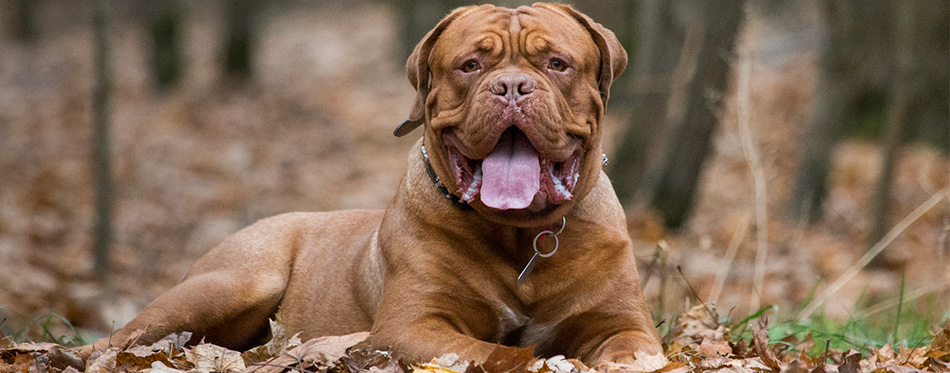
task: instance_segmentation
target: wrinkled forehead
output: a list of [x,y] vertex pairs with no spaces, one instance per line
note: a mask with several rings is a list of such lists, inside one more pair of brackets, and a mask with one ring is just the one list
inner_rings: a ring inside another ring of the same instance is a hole
[[434,53],[451,59],[450,55],[465,55],[477,52],[488,52],[493,55],[502,52],[537,53],[553,49],[559,53],[575,56],[598,56],[597,48],[589,34],[577,21],[568,15],[549,8],[523,6],[516,9],[482,5],[464,14],[447,26],[433,48],[437,51],[448,51],[450,48],[453,53]]

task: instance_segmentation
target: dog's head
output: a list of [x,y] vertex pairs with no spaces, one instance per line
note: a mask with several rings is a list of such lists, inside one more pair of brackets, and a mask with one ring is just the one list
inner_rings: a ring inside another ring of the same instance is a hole
[[485,5],[457,9],[439,23],[416,47],[407,64],[408,75],[418,94],[408,120],[395,131],[400,137],[421,124],[426,124],[424,136],[433,169],[448,189],[485,217],[497,222],[520,226],[548,224],[558,219],[587,194],[598,180],[602,165],[601,124],[610,85],[626,66],[626,54],[613,33],[568,5],[537,3],[530,7],[511,9]]

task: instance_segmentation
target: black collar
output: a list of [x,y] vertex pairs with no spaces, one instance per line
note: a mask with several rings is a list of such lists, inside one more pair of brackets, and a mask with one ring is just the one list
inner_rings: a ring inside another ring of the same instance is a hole
[[424,144],[421,144],[421,152],[423,156],[425,168],[427,174],[432,182],[443,196],[450,201],[457,207],[463,210],[469,210],[472,208],[468,204],[459,197],[453,194],[442,184],[440,179],[432,167]]

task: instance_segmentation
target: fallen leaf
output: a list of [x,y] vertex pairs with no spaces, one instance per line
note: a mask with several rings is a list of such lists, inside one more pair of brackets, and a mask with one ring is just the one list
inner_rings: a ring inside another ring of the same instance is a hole
[[597,371],[611,373],[636,372],[653,372],[663,369],[669,362],[663,354],[650,354],[644,353],[637,351],[635,355],[636,360],[632,363],[627,364],[608,362],[600,365],[595,368]]
[[781,371],[781,368],[776,358],[768,347],[768,343],[769,339],[768,334],[768,321],[766,317],[762,317],[757,324],[752,326],[753,335],[754,349],[761,361],[769,368],[774,371]]
[[786,366],[782,373],[806,373],[810,370],[803,364],[801,360],[794,360]]
[[87,373],[106,373],[115,371],[116,365],[116,358],[119,352],[118,347],[111,347],[104,350],[99,350],[94,353],[95,358],[90,361],[86,370]]
[[246,369],[243,358],[237,351],[230,350],[226,348],[207,343],[203,343],[185,351],[186,359],[193,364],[197,369],[201,370],[221,372],[234,372]]
[[558,373],[569,373],[578,370],[574,363],[568,360],[562,355],[558,355],[543,361],[544,366],[542,370],[550,371]]
[[149,373],[186,373],[186,371],[172,368],[167,366],[161,362],[157,361],[151,364]]
[[79,355],[73,351],[64,349],[59,346],[55,346],[48,351],[47,354],[50,360],[50,365],[58,369],[65,369],[68,367],[72,367],[78,369],[85,369],[85,363]]
[[193,335],[191,332],[184,332],[180,333],[173,333],[166,336],[148,347],[152,351],[164,351],[169,356],[174,356],[175,351],[182,352],[184,351],[186,345]]
[[380,372],[401,372],[403,369],[397,361],[387,352],[369,348],[368,346],[360,346],[363,344],[358,344],[349,350],[346,356],[341,359],[341,365],[345,367],[349,372],[362,372],[368,370],[374,370]]
[[948,367],[947,363],[941,361],[933,357],[927,357],[920,367],[922,369],[928,369],[928,367],[931,371],[938,372],[945,372],[950,371],[950,367]]
[[727,341],[721,339],[715,340],[711,338],[704,338],[699,347],[699,351],[709,357],[724,357],[729,355],[732,353],[732,349]]
[[939,351],[945,354],[950,353],[950,318],[944,324],[939,332],[935,333],[933,339],[928,347],[927,346],[928,353],[932,351]]
[[54,343],[42,342],[35,343],[31,342],[16,344],[12,347],[6,348],[3,350],[18,353],[45,352],[51,349],[58,346],[58,345]]
[[143,348],[134,349],[118,352],[115,359],[115,364],[117,368],[125,370],[140,370],[150,368],[153,362],[160,362],[167,361],[168,357],[163,351],[155,352],[143,346],[138,346]]
[[868,360],[872,363],[878,363],[882,365],[890,362],[896,358],[896,354],[893,348],[890,344],[886,344],[879,349],[872,347],[874,346],[869,347],[869,354]]
[[908,348],[900,345],[899,353],[895,359],[898,364],[907,366],[911,366],[916,367],[921,365],[925,361],[926,357],[925,358],[926,349],[922,347],[918,348]]
[[718,318],[714,310],[709,310],[703,305],[696,305],[679,317],[674,326],[672,332],[674,341],[684,346],[691,344],[697,341],[701,335],[707,335],[711,336],[716,334],[719,327]]
[[370,332],[360,332],[342,336],[329,336],[312,339],[280,355],[264,364],[255,365],[251,370],[263,372],[282,371],[284,367],[298,367],[303,368],[315,366],[332,367],[345,355],[348,349],[368,339]]
[[470,362],[462,360],[456,353],[448,353],[427,363],[412,366],[413,373],[459,373],[467,371]]
[[[522,348],[497,345],[491,354],[487,357],[485,362],[480,367],[489,373],[497,373],[524,372],[527,365],[534,357],[534,346]],[[561,361],[565,360],[562,355]]]
[[842,354],[841,363],[839,369],[839,373],[857,373],[861,371],[860,364],[861,358],[861,354],[854,350],[850,350]]

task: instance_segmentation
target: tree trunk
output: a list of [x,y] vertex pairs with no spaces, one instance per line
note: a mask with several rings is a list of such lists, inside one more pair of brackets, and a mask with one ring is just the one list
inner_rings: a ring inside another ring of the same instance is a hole
[[628,204],[635,201],[637,192],[642,186],[647,166],[652,160],[650,156],[657,153],[655,148],[661,131],[665,126],[667,106],[673,83],[674,69],[680,57],[684,34],[683,26],[676,14],[676,7],[679,1],[655,0],[640,0],[637,5],[636,20],[636,42],[632,55],[632,79],[630,79],[629,119],[620,141],[616,146],[615,154],[608,170],[615,189],[621,202]]
[[827,35],[822,47],[814,100],[814,109],[802,141],[804,149],[797,174],[793,192],[787,207],[789,218],[796,220],[806,219],[811,223],[817,222],[822,216],[822,205],[828,189],[827,181],[832,163],[831,157],[835,145],[858,116],[857,104],[861,95],[867,95],[875,83],[872,79],[886,79],[867,67],[877,63],[867,60],[881,48],[881,32],[872,30],[887,26],[879,24],[887,4],[881,1],[843,0],[823,0],[822,9]]
[[96,220],[94,236],[95,273],[103,279],[108,273],[110,268],[110,249],[113,238],[112,217],[113,196],[111,166],[110,123],[110,91],[111,77],[109,29],[109,15],[110,5],[108,0],[97,0],[95,4],[94,22],[96,49],[96,82],[93,100],[94,115],[93,156],[95,187],[95,202]]
[[671,228],[679,228],[685,223],[691,211],[696,188],[711,142],[718,119],[718,97],[710,97],[710,93],[721,95],[726,89],[737,32],[743,17],[743,1],[727,1],[701,0],[702,7],[699,16],[703,29],[701,42],[697,46],[693,67],[694,73],[685,90],[681,108],[672,105],[668,112],[680,114],[675,118],[666,118],[670,126],[670,135],[665,141],[664,153],[650,170],[659,177],[649,179],[652,197],[651,206],[659,211],[666,225]]
[[255,33],[252,15],[257,13],[258,5],[255,0],[234,0],[227,5],[227,28],[225,44],[223,54],[223,65],[226,76],[239,82],[247,80],[252,74],[252,57],[254,49]]
[[152,68],[156,85],[159,91],[165,91],[177,85],[182,75],[181,37],[182,29],[182,18],[180,10],[174,1],[158,1],[151,3],[150,27],[152,42]]
[[407,59],[412,52],[417,43],[422,39],[429,30],[436,26],[436,24],[452,10],[463,5],[461,1],[457,0],[435,1],[409,0],[395,0],[395,6],[399,19],[399,23],[403,27],[400,34],[402,40],[400,53],[402,61]]
[[[893,81],[884,140],[882,146],[882,157],[879,177],[870,202],[872,208],[870,230],[868,234],[868,245],[873,245],[885,235],[887,229],[890,193],[895,165],[899,157],[899,148],[906,136],[909,125],[910,110],[920,82],[918,77],[915,48],[918,44],[916,34],[915,25],[918,8],[918,0],[902,0],[898,5],[897,24],[895,30],[895,46],[893,53],[895,61],[896,73]],[[871,262],[872,266],[882,266],[882,256],[878,256]]]
[[14,16],[10,18],[11,35],[17,40],[26,43],[31,43],[36,39],[37,33],[36,0],[18,0],[16,3],[16,11]]

